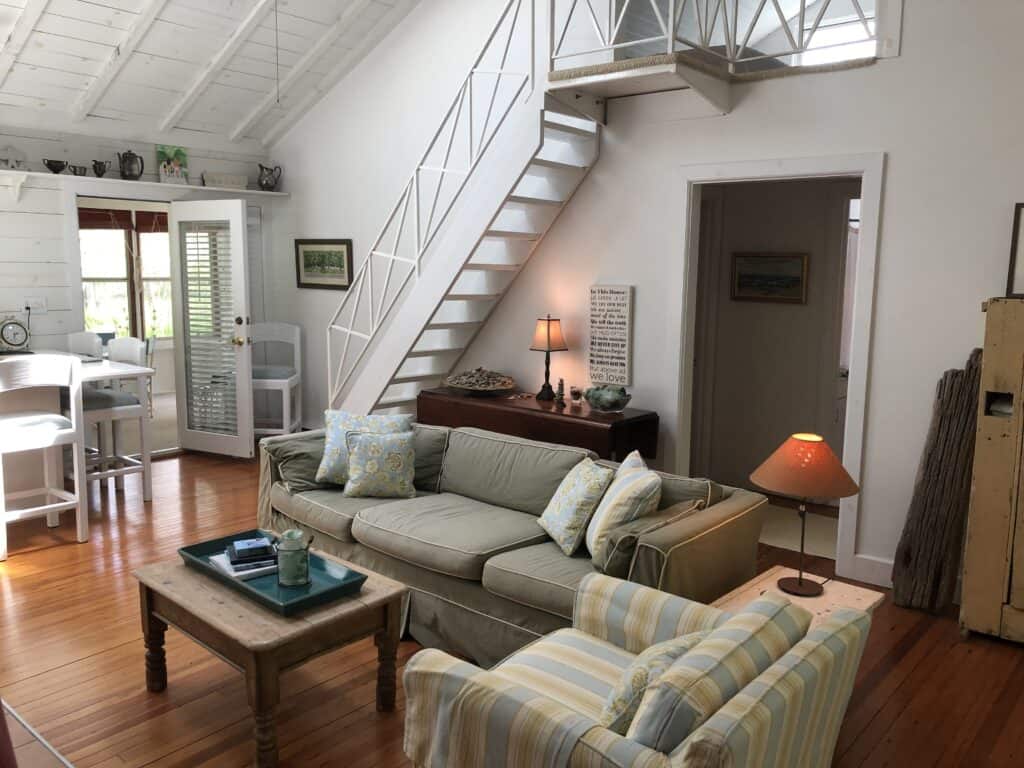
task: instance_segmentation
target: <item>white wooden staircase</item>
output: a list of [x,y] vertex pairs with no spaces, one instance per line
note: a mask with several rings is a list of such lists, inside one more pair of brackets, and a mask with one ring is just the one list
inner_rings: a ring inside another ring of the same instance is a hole
[[550,103],[543,113],[543,136],[542,145],[484,230],[480,239],[390,379],[374,407],[375,411],[399,411],[412,409],[420,389],[438,386],[466,350],[598,158],[600,138],[600,124],[558,111],[557,103]]
[[600,123],[534,87],[534,68],[549,64],[536,44],[536,35],[547,26],[534,15],[540,0],[510,0],[495,28],[364,262],[328,328],[330,406],[363,413],[413,411],[418,391],[440,384],[473,340],[598,158],[600,139]]

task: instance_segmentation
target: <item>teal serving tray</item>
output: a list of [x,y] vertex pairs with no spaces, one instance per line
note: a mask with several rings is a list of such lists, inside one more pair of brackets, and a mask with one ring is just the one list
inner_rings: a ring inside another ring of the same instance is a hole
[[276,541],[276,536],[265,531],[254,529],[180,548],[178,552],[187,566],[194,568],[283,616],[289,616],[359,592],[368,576],[311,553],[309,567],[310,583],[304,586],[294,587],[279,586],[276,573],[268,574],[245,581],[231,578],[210,562],[210,557],[223,553],[228,545],[235,540],[263,536]]

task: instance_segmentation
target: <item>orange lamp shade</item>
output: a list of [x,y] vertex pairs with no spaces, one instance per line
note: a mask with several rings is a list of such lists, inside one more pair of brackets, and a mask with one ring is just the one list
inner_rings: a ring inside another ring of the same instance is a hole
[[568,347],[564,337],[559,319],[551,318],[549,314],[546,318],[538,318],[532,342],[530,349],[534,351],[567,351]]
[[771,492],[803,499],[814,498],[840,498],[855,495],[860,490],[834,453],[821,436],[813,434],[799,433],[791,436],[750,475],[750,480],[758,486]]

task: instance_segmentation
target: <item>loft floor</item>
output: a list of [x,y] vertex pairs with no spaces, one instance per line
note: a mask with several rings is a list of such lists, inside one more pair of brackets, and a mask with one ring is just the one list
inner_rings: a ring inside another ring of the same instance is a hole
[[[250,722],[241,675],[171,629],[167,635],[169,685],[166,694],[146,693],[136,585],[130,571],[145,563],[174,556],[179,545],[252,526],[255,514],[258,464],[197,455],[154,462],[154,502],[143,506],[138,479],[127,479],[125,495],[92,494],[101,507],[92,513],[90,543],[76,546],[72,518],[51,532],[40,519],[10,526],[11,557],[0,570],[0,696],[79,768],[131,768],[145,766],[246,766],[251,756]],[[1016,766],[1024,763],[1024,648],[979,636],[962,641],[955,620],[896,608],[888,598],[878,609],[837,750],[836,766]],[[408,766],[401,748],[404,702],[401,692],[395,714],[374,711],[375,652],[369,640],[320,658],[284,676],[279,731],[283,766]],[[795,564],[796,554],[761,545],[759,568]],[[831,560],[811,558],[810,571],[832,576]],[[419,646],[404,641],[398,662],[402,665]]]

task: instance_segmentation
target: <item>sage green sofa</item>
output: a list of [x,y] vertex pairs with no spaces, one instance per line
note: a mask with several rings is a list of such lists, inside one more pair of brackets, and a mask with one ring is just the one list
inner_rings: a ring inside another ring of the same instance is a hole
[[[258,525],[277,533],[296,527],[315,537],[315,548],[401,581],[411,587],[407,629],[423,646],[439,648],[488,666],[542,636],[571,624],[577,587],[585,576],[597,570],[585,550],[569,558],[536,522],[564,476],[589,453],[581,448],[536,442],[470,428],[450,429],[416,424],[414,428],[417,497],[410,499],[347,498],[339,486],[316,486],[310,477],[296,483],[294,470],[284,464],[292,451],[311,474],[318,442],[322,453],[323,431],[267,438],[261,442]],[[634,527],[635,551],[617,576],[701,602],[710,602],[754,576],[764,495],[715,483],[663,474],[661,509],[685,509],[683,514],[651,532]]]

